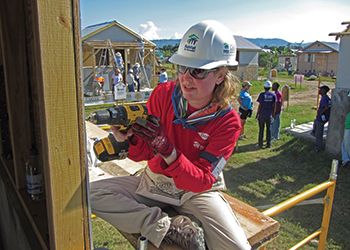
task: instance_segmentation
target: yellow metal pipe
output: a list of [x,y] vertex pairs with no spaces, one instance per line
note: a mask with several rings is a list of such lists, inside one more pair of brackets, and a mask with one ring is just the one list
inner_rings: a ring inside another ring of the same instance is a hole
[[309,242],[320,235],[321,234],[321,230],[318,230],[308,236],[297,244],[295,245],[291,248],[288,250],[294,250],[298,249],[303,246],[307,243]]
[[318,250],[322,250],[325,249],[327,240],[327,237],[329,226],[333,203],[335,190],[335,185],[332,185],[327,191],[327,193],[324,199],[324,208],[322,221],[321,228],[321,234],[319,239]]
[[[320,229],[308,236],[290,249],[290,250],[294,250],[298,249],[313,239],[319,236],[318,250],[324,250],[326,246],[328,230],[329,226],[333,203],[336,184],[338,165],[338,161],[333,159],[329,180],[310,189],[283,202],[263,212],[266,216],[273,216],[278,214],[294,206],[302,201],[307,199],[327,189],[326,197],[325,195],[324,200],[324,208],[321,229]],[[265,246],[260,249],[262,250],[266,250]]]
[[273,207],[264,211],[263,212],[264,215],[272,217],[294,206],[302,201],[303,201],[325,190],[330,187],[335,185],[335,181],[327,181],[325,182],[320,184],[295,196],[285,201],[280,203]]

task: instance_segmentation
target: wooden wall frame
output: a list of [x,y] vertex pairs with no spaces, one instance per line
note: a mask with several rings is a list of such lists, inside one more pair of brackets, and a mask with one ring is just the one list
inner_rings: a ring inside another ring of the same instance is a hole
[[[21,202],[21,206],[31,223],[32,229],[37,236],[43,249],[57,249],[61,250],[82,249],[90,249],[87,185],[85,134],[83,108],[83,92],[81,76],[81,46],[79,0],[40,0],[36,1],[16,0],[6,0],[1,2],[0,15],[0,25],[2,57],[4,68],[7,110],[9,114],[9,131],[11,139],[12,159],[8,160],[1,159],[7,169],[7,175],[17,192],[12,195],[17,195]],[[26,184],[25,175],[25,164],[26,160],[33,157],[43,174],[45,187],[45,199],[38,203],[28,199],[25,189]],[[33,147],[34,141],[38,152],[33,155]],[[38,217],[32,215],[41,213]]]

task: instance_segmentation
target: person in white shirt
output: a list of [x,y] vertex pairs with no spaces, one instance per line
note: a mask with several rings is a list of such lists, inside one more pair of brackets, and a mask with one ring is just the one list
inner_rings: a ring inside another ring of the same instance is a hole
[[128,89],[129,92],[135,92],[135,87],[137,83],[137,80],[136,82],[134,74],[133,69],[129,69],[128,73],[126,77],[126,82]]

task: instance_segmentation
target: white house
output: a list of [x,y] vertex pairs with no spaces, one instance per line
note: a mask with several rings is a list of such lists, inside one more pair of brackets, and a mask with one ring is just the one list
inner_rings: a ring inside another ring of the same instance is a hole
[[241,36],[234,35],[237,47],[237,54],[236,59],[239,63],[239,65],[238,72],[235,74],[242,80],[256,80],[258,77],[258,63],[259,53],[262,49],[245,38]]

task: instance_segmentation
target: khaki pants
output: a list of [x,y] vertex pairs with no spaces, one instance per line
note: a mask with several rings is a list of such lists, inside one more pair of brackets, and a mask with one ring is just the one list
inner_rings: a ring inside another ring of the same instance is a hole
[[[140,177],[132,176],[124,176],[122,177],[116,177],[91,183],[90,197],[92,212],[108,222],[120,230],[129,233],[140,233],[144,236],[156,246],[159,247],[170,225],[170,217],[163,210],[170,205],[143,197],[135,193],[140,181]],[[206,244],[209,249],[225,250],[242,249],[251,249],[246,237],[229,205],[220,193],[216,191],[201,193],[194,196],[179,207],[170,206],[180,214],[192,215],[199,221],[204,231]]]

